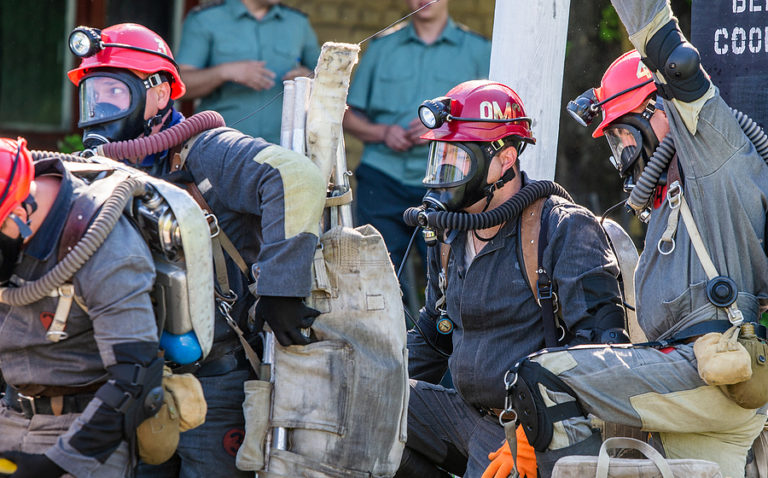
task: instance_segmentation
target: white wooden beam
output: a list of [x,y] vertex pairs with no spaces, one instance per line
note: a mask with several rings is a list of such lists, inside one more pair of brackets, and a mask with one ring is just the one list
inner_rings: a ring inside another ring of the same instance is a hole
[[570,0],[496,0],[491,56],[490,79],[508,85],[521,96],[527,115],[533,119],[533,134],[537,141],[535,145],[528,147],[521,158],[521,166],[532,178],[554,180],[560,115],[564,107],[561,99],[564,63],[568,24]]

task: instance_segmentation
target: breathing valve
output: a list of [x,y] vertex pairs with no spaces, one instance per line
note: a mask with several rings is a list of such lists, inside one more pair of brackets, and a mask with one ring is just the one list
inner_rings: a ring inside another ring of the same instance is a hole
[[735,302],[737,297],[737,287],[735,282],[727,276],[718,276],[708,281],[706,291],[709,301],[716,306],[724,308],[729,306]]

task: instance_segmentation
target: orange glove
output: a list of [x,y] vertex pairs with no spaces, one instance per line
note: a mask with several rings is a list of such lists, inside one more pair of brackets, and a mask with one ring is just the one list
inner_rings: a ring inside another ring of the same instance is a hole
[[[517,469],[520,476],[526,478],[537,478],[537,470],[536,459],[534,450],[529,444],[522,428],[519,425],[516,430],[517,444]],[[507,478],[512,471],[514,466],[508,442],[505,442],[497,451],[490,453],[488,457],[491,462],[484,472],[481,478]]]

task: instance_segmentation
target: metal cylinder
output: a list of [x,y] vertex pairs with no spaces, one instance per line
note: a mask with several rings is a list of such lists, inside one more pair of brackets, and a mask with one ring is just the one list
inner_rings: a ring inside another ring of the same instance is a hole
[[295,84],[294,80],[284,80],[284,86],[282,112],[280,143],[280,145],[291,150],[292,144],[293,124],[295,92]]

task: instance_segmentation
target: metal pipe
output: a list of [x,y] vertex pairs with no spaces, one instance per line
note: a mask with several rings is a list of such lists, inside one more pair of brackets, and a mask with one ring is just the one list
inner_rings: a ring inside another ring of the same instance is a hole
[[281,125],[280,146],[291,149],[292,145],[293,127],[294,104],[295,96],[295,82],[292,80],[284,80],[284,87]]

